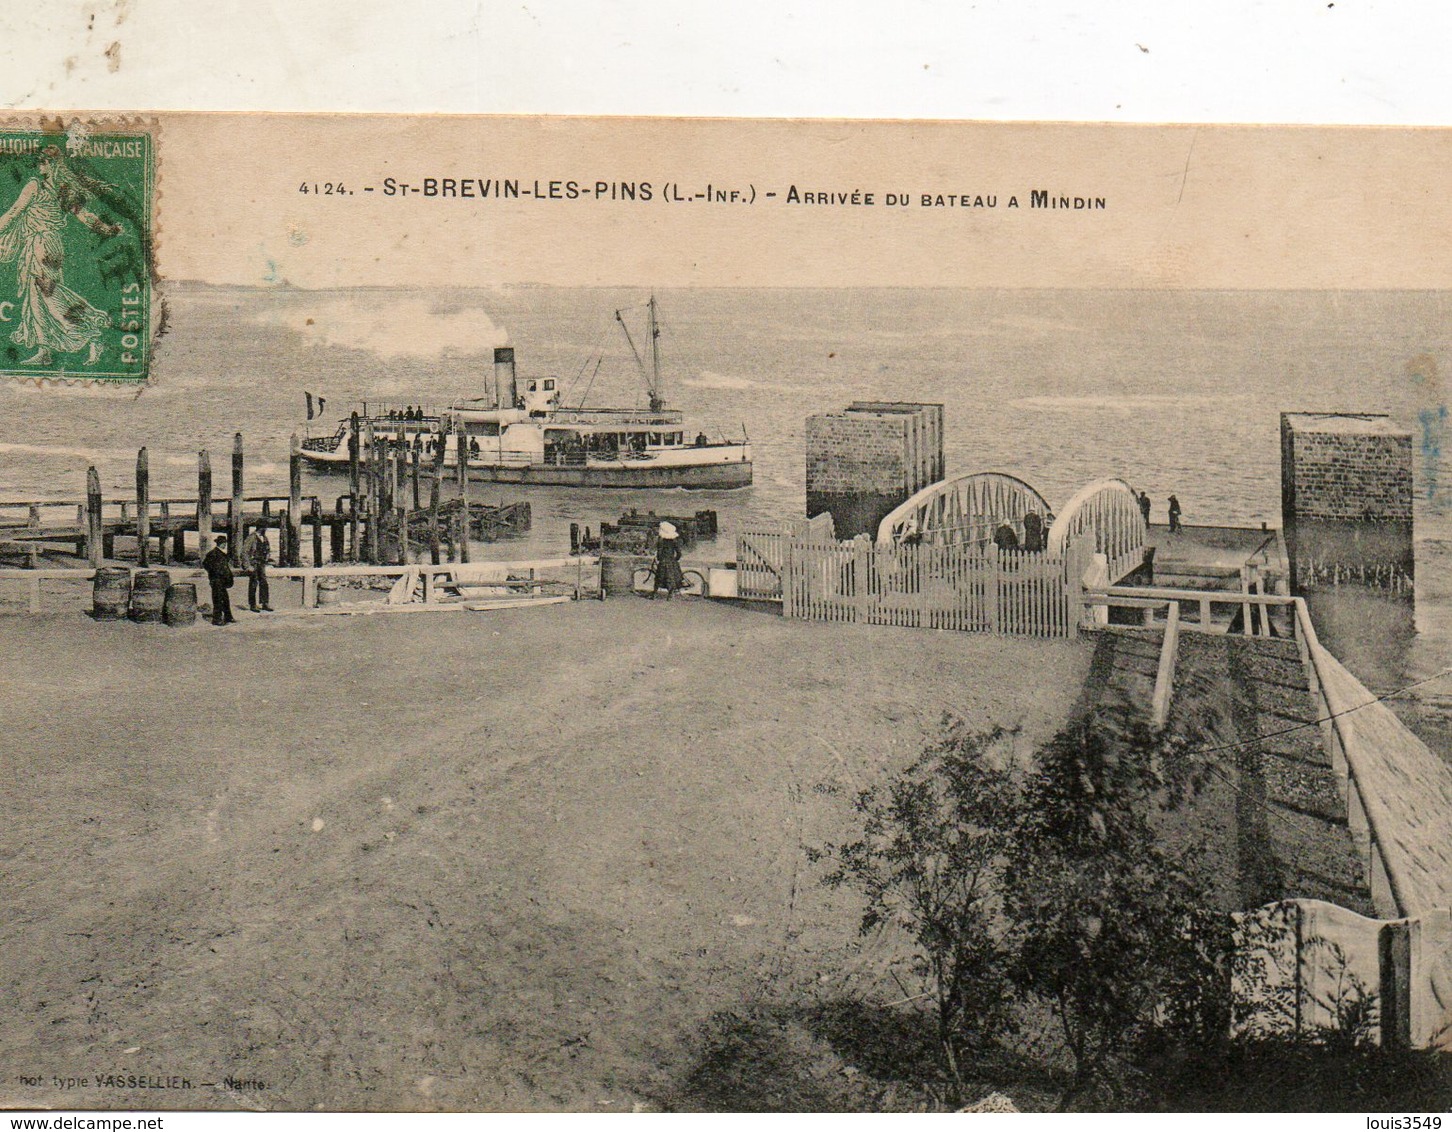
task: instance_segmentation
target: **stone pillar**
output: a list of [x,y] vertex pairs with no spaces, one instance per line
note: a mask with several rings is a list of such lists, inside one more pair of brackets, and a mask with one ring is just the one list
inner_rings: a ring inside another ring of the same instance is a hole
[[1411,432],[1398,427],[1385,414],[1283,413],[1281,419],[1282,522],[1290,563],[1293,592],[1300,593],[1311,587],[1353,582],[1395,589],[1410,588],[1414,577],[1412,443]]
[[878,524],[887,514],[916,491],[943,478],[942,405],[892,402],[855,402],[842,412],[811,416],[806,423],[806,460],[807,518],[830,511],[838,539],[850,539],[862,533],[875,538]]

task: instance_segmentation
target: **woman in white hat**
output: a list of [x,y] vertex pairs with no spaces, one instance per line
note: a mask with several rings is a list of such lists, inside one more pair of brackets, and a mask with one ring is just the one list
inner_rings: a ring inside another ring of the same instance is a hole
[[681,555],[677,529],[670,522],[660,522],[658,529],[658,535],[653,587],[650,597],[654,598],[656,592],[663,587],[666,592],[666,599],[670,600],[674,592],[683,588],[684,580],[680,564]]

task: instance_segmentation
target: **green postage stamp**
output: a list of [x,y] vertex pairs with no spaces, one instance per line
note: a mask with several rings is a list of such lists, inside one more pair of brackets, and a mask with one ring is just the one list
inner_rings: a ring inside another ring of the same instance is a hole
[[0,129],[0,375],[69,381],[144,382],[149,375],[153,342],[152,275],[151,264],[154,137],[140,126],[72,124],[68,128]]

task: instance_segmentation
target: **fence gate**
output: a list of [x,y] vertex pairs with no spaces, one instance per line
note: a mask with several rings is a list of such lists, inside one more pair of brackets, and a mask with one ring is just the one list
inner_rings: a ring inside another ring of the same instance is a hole
[[810,519],[785,521],[768,527],[764,526],[741,532],[738,536],[736,546],[737,591],[739,597],[761,600],[781,600],[783,596],[783,568],[786,544],[795,539],[813,542],[824,542],[835,537],[831,513],[824,513]]

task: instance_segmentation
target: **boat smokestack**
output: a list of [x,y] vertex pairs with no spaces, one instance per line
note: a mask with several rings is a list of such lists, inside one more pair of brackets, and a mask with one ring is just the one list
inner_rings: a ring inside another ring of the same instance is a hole
[[495,386],[496,399],[500,406],[512,408],[517,402],[517,392],[514,353],[513,347],[495,347],[494,354]]

